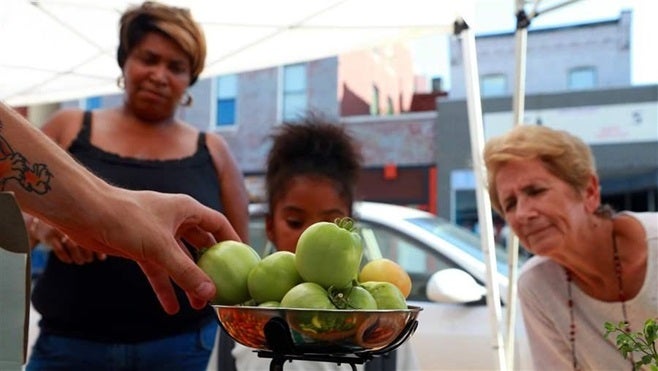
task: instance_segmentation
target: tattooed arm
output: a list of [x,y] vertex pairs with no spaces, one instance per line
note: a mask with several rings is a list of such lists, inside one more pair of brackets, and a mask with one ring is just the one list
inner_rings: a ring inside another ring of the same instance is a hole
[[184,238],[195,246],[201,247],[208,246],[218,240],[240,239],[223,215],[198,203],[188,196],[168,194],[146,191],[131,191],[114,187],[96,177],[78,163],[56,144],[9,107],[0,102],[0,191],[13,192],[22,209],[60,229],[79,244],[99,252],[122,256],[137,261],[148,277],[164,309],[170,314],[178,311],[178,303],[169,279],[173,280],[186,291],[193,306],[200,308],[215,294],[214,284],[192,261],[180,243],[180,238]]

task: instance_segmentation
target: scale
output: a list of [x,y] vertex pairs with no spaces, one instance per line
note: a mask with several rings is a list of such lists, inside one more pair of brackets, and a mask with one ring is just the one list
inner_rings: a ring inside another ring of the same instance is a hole
[[356,371],[356,365],[363,364],[378,356],[382,356],[398,348],[412,336],[418,325],[417,317],[422,308],[413,306],[403,310],[328,310],[213,305],[221,326],[236,342],[254,349],[259,358],[270,358],[270,371],[282,371],[286,362],[299,360],[348,364]]

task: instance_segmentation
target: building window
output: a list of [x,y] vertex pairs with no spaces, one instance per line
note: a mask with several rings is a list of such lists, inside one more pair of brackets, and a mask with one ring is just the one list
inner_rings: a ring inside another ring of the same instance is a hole
[[372,90],[372,95],[370,105],[370,115],[371,115],[375,116],[380,114],[380,93],[378,87],[375,85],[373,85]]
[[579,90],[590,89],[596,87],[596,68],[589,66],[587,67],[579,67],[573,68],[569,70],[568,81],[568,88],[571,90]]
[[480,84],[481,86],[481,95],[484,97],[505,95],[507,92],[507,82],[505,74],[491,74],[482,76]]
[[232,127],[236,122],[236,107],[237,87],[238,79],[236,74],[219,76],[215,79],[216,87],[216,115],[215,124],[217,128],[221,128]]
[[283,106],[283,110],[282,119],[285,121],[294,121],[304,114],[307,109],[307,69],[306,64],[295,64],[295,65],[284,66],[283,77],[283,98],[282,102]]

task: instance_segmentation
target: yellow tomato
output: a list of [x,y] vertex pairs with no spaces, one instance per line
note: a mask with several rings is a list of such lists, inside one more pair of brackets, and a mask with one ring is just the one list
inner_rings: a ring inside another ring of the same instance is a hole
[[380,258],[368,262],[361,270],[358,277],[359,282],[366,282],[370,281],[383,282],[388,282],[393,284],[399,288],[406,299],[411,292],[412,284],[411,278],[407,272],[397,263],[387,258]]

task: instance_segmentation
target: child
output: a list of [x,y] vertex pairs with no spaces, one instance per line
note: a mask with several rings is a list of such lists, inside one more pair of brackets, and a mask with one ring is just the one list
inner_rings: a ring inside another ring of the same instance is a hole
[[[358,144],[346,131],[342,125],[324,120],[319,115],[310,114],[300,122],[283,124],[272,137],[274,143],[267,158],[266,187],[269,208],[265,220],[267,238],[276,249],[294,252],[300,234],[309,226],[317,222],[326,221],[332,222],[337,218],[352,216],[352,205],[355,200],[355,191],[361,166],[362,158]],[[232,353],[235,358],[238,370],[268,369],[270,359],[257,357],[251,349],[236,344]],[[339,365],[328,362],[311,362],[298,360],[286,364],[285,369],[321,370],[350,369],[350,365],[346,364]],[[365,370],[395,370],[396,356],[390,357],[377,357],[365,366]],[[416,368],[415,360],[410,354],[410,348],[403,346],[397,357],[398,368],[408,370]]]

